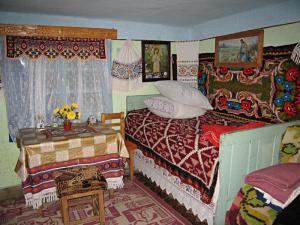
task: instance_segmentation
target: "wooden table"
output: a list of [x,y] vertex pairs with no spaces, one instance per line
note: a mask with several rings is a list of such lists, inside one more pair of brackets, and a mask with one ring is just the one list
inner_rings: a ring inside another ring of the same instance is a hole
[[128,156],[128,152],[121,134],[109,128],[98,125],[91,127],[81,124],[73,125],[72,131],[65,132],[62,127],[41,129],[30,128],[26,128],[19,130],[20,145],[21,149],[18,161],[15,170],[22,179],[22,185],[26,203],[34,208],[39,208],[43,202],[49,202],[57,199],[53,172],[64,168],[85,165],[95,165],[100,169],[102,176],[107,180],[108,189],[115,189],[123,186],[124,163]]

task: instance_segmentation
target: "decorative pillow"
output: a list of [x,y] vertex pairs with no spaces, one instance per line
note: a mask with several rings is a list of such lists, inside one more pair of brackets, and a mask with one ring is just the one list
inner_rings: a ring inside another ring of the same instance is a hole
[[259,122],[250,122],[244,125],[240,126],[231,126],[219,125],[215,125],[205,124],[201,127],[204,133],[203,136],[204,138],[209,140],[211,143],[217,147],[219,147],[220,136],[221,134],[239,130],[249,129],[262,126],[266,123],[262,122],[258,121]]
[[200,108],[208,109],[209,110],[213,109],[208,100],[206,96],[204,96],[201,92],[194,88],[189,85],[182,82],[174,81],[158,81],[154,83],[154,84],[161,94],[162,95],[166,97],[182,104],[188,105]]
[[191,118],[203,115],[206,111],[206,109],[191,106],[182,104],[162,96],[163,97],[156,97],[148,99],[147,98],[144,102],[145,104],[151,112],[159,116],[167,118],[175,118],[180,119]]

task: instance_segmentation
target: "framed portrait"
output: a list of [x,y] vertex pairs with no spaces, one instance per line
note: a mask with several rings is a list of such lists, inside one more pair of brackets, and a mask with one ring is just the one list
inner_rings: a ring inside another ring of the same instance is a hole
[[217,37],[216,36],[215,43],[215,67],[257,67],[262,65],[263,43],[263,30],[251,30],[253,31],[248,31]]
[[162,80],[170,80],[170,42],[164,41],[142,41],[142,81],[144,82],[148,82]]

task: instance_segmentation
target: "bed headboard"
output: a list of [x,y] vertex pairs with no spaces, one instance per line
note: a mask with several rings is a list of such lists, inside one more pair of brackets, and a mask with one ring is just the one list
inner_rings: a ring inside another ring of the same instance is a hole
[[141,95],[127,96],[126,99],[126,112],[133,110],[144,108],[146,108],[146,105],[144,104],[144,100],[148,99],[153,97],[160,96],[159,94],[152,94],[150,95]]

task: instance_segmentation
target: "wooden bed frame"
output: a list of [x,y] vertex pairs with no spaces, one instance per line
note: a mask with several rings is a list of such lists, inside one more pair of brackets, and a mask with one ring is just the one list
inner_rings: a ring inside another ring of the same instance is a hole
[[[297,124],[300,124],[300,120],[279,124],[269,125],[262,127],[248,130],[238,131],[224,134],[220,136],[219,159],[219,182],[220,188],[215,215],[213,221],[214,224],[219,225],[224,224],[226,210],[230,207],[238,191],[243,186],[245,175],[255,170],[279,163],[278,162],[280,144],[283,134],[287,127]],[[127,96],[126,101],[126,112],[137,109],[145,108],[144,100],[159,95],[138,95],[136,96]]]

